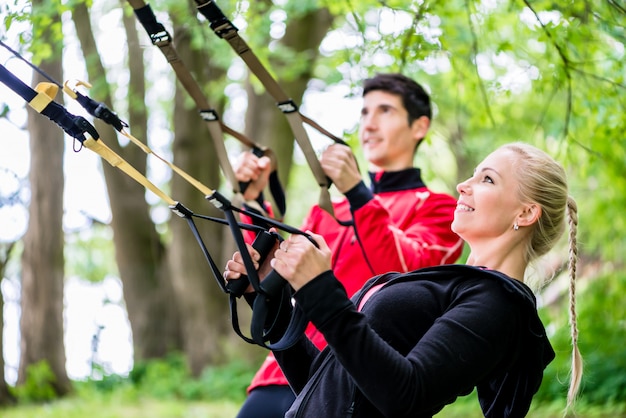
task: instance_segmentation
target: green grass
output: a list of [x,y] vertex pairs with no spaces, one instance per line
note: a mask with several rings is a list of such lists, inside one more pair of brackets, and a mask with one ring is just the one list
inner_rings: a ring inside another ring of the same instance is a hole
[[30,405],[0,409],[0,417],[5,418],[143,418],[221,418],[234,417],[238,410],[239,404],[232,401],[215,401],[211,402],[170,400],[163,400],[152,398],[143,398],[132,401],[120,402],[114,398],[106,399],[87,399],[73,397],[41,405]]
[[[235,417],[241,403],[232,400],[214,401],[194,401],[175,399],[159,399],[152,397],[130,397],[119,391],[114,391],[108,395],[88,398],[78,395],[40,405],[29,405],[0,409],[0,417],[5,418],[164,418],[224,418]],[[461,399],[454,404],[447,406],[435,418],[479,418],[483,417],[477,402],[472,399]],[[578,405],[575,417],[580,418],[626,418],[626,405],[600,406],[588,407],[584,405]],[[528,416],[532,418],[563,418],[563,403],[533,406]]]
[[[575,413],[567,415],[568,418],[626,418],[626,405],[588,406],[580,404],[575,409]],[[479,405],[461,401],[457,403],[449,405],[442,410],[439,414],[435,415],[435,418],[483,418]],[[537,405],[533,404],[527,416],[529,418],[564,418],[564,404],[560,402],[559,403],[544,405]]]
[[[570,413],[566,418],[626,418],[626,404],[617,404],[607,403],[606,405],[588,404],[583,401],[579,401],[575,407],[575,413]],[[483,418],[477,397],[476,390],[469,395],[459,398],[454,403],[447,406],[439,413],[435,415],[435,418]],[[531,405],[529,413],[527,415],[528,418],[564,418],[565,404],[565,397],[557,401],[549,402],[539,402],[535,399]]]
[[[191,378],[183,360],[178,354],[167,358],[137,365],[129,377],[109,376],[99,379],[73,382],[74,390],[71,395],[61,399],[49,400],[49,374],[44,364],[30,370],[28,384],[13,389],[19,402],[17,407],[0,407],[0,417],[5,418],[220,418],[234,418],[245,398],[245,390],[254,372],[255,368],[236,361],[220,367],[209,368],[197,379]],[[618,399],[604,397],[605,401],[590,403],[585,397],[576,405],[576,414],[570,414],[567,418],[626,418],[626,404]],[[470,395],[460,398],[437,414],[435,418],[483,418],[475,391]],[[564,418],[564,396],[542,398],[537,396],[530,409],[528,418]],[[616,400],[611,402],[606,399]]]

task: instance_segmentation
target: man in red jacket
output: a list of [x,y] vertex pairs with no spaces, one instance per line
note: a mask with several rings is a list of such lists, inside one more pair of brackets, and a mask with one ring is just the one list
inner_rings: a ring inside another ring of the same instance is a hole
[[[457,200],[451,196],[429,190],[422,180],[420,169],[413,167],[414,156],[430,125],[431,113],[430,98],[421,86],[414,81],[400,74],[380,74],[364,82],[359,138],[361,147],[368,164],[370,187],[366,186],[350,148],[336,143],[325,150],[320,159],[321,166],[338,191],[345,195],[341,200],[333,202],[335,218],[316,205],[310,211],[301,228],[323,236],[333,253],[332,266],[335,275],[345,288],[350,298],[372,276],[392,271],[405,272],[428,266],[454,263],[462,253],[463,242],[450,228]],[[295,397],[273,356],[270,352],[248,388],[248,396],[237,417],[242,418],[282,418]],[[257,200],[267,184],[271,168],[267,157],[258,157],[246,151],[242,156],[236,169],[236,176],[240,182],[250,182],[243,196],[248,200]],[[321,334],[310,324],[306,333],[320,349],[326,344]]]

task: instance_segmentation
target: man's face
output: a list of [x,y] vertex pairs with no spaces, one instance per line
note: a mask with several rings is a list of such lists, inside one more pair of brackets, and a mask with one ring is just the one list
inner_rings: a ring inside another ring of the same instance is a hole
[[410,126],[408,122],[408,113],[403,104],[401,96],[380,90],[375,90],[366,94],[364,98],[359,130],[359,137],[364,155],[370,165],[370,171],[396,171],[412,167],[413,165],[414,150],[418,141],[425,135],[429,125],[429,120],[425,116],[416,120]]

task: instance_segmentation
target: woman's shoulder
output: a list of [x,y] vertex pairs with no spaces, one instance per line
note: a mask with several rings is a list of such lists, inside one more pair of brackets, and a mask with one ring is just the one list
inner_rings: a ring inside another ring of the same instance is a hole
[[459,264],[451,264],[423,268],[406,273],[391,272],[375,277],[369,281],[368,285],[384,283],[417,282],[428,281],[449,287],[451,289],[464,289],[472,287],[480,287],[484,289],[490,289],[495,292],[502,292],[509,295],[530,308],[536,310],[536,299],[531,289],[524,283],[512,278],[501,272],[482,267]]

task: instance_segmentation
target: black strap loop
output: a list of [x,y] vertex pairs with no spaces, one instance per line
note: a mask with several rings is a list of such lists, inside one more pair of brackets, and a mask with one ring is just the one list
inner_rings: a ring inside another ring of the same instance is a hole
[[[226,198],[217,191],[207,197],[215,206],[224,211],[236,244],[240,251],[244,265],[246,269],[248,282],[254,288],[256,295],[253,305],[253,311],[251,327],[251,340],[256,344],[275,350],[281,350],[290,347],[301,337],[308,322],[299,309],[292,309],[291,303],[292,287],[279,275],[273,270],[261,283],[246,245],[241,231],[237,226],[233,212],[243,212],[251,216],[252,212],[245,212],[232,206]],[[305,233],[301,231],[255,213],[253,216],[282,229],[307,236],[310,241],[317,245],[313,239]],[[270,237],[263,237],[255,241],[258,250],[263,251],[262,257],[266,257],[273,246]],[[235,297],[247,288],[247,283],[237,285],[237,293],[231,293],[231,299]],[[231,317],[236,314],[236,305],[231,301]],[[284,318],[290,318],[288,325],[284,327]],[[267,344],[271,339],[275,343]],[[239,333],[237,324],[235,331]],[[276,335],[282,335],[279,339]],[[247,337],[243,339],[248,341]]]
[[149,35],[152,42],[155,45],[162,42],[171,42],[172,38],[171,36],[164,26],[164,25],[158,22],[149,3],[144,6],[133,10],[134,11],[138,19],[146,31]]

